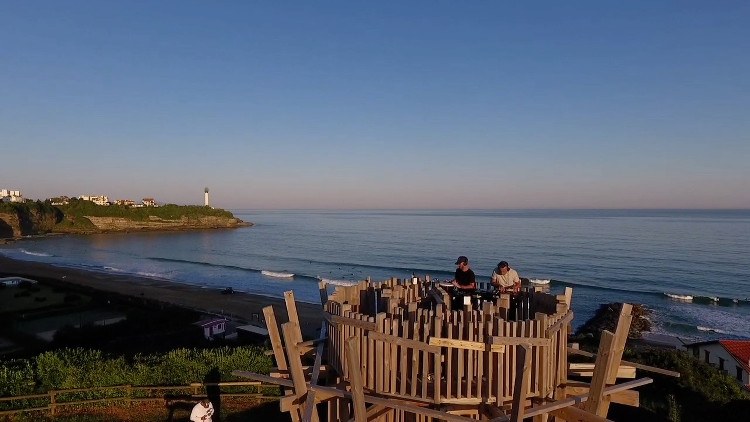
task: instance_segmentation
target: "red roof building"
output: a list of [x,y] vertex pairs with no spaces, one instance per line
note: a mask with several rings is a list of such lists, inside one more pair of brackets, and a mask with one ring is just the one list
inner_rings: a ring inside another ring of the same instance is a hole
[[747,389],[750,390],[750,340],[717,340],[690,344],[685,346],[695,357],[715,366],[729,375],[732,376]]

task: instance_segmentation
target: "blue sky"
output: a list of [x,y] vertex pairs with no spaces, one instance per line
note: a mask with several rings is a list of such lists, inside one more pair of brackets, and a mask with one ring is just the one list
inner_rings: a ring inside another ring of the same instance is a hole
[[750,2],[455,1],[407,2],[101,1],[31,1],[0,1],[0,138],[3,162],[0,166],[0,185],[35,199],[59,195],[104,194],[113,199],[155,198],[162,203],[202,204],[204,187],[210,187],[213,206],[228,208],[750,208]]

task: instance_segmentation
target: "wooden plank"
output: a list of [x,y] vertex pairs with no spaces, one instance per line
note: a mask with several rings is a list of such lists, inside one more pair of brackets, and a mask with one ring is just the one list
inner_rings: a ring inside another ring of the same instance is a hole
[[[627,390],[614,393],[610,395],[611,402],[635,407],[639,407],[639,392],[634,390]],[[569,382],[565,387],[566,393],[572,396],[583,395],[588,395],[589,389],[589,384],[582,382]]]
[[[453,349],[448,349],[445,356],[446,380],[445,398],[449,399],[454,397],[453,394],[453,357],[454,353]],[[453,338],[453,312],[449,311],[446,316],[448,317],[444,321],[444,334],[448,340]]]
[[573,319],[574,315],[572,311],[568,310],[562,318],[556,322],[546,329],[546,336],[550,336],[553,333],[558,331],[562,327],[568,324]]
[[[366,385],[368,389],[373,390],[375,389],[375,375],[378,370],[379,362],[376,357],[376,353],[375,346],[376,342],[368,336],[367,337],[368,344],[366,361],[368,370],[367,375]],[[385,317],[385,313],[380,313],[368,320],[378,325],[378,321],[382,321]]]
[[[374,405],[366,409],[366,420],[369,421],[374,420],[383,415],[393,410],[383,405]],[[347,421],[350,422],[356,422],[356,418],[352,418]]]
[[366,401],[365,403],[361,369],[356,350],[356,338],[349,338],[346,342],[345,346],[346,352],[346,357],[349,369],[349,380],[351,388],[351,397],[353,402],[354,418],[356,422],[367,422]]
[[[554,401],[533,407],[526,412],[526,418],[540,414],[549,413],[556,409],[559,409],[581,403],[585,403],[588,399],[588,394],[586,394]],[[643,378],[611,386],[605,388],[602,394],[606,395],[610,395],[635,388],[652,383],[654,381],[650,378]]]
[[[433,361],[433,375],[432,379],[433,391],[433,400],[436,404],[440,404],[441,400],[442,368],[442,350],[441,353],[435,354],[430,354]],[[442,328],[442,318],[438,316],[433,318],[431,335],[440,335]]]
[[[365,402],[370,404],[381,405],[406,412],[433,418],[449,422],[476,422],[476,420],[471,418],[452,414],[442,411],[420,406],[413,402],[403,401],[397,400],[393,398],[377,397],[376,396],[364,395],[363,397]],[[353,393],[347,391],[343,391],[332,387],[316,386],[312,388],[319,392],[325,392],[332,396],[351,398]]]
[[[401,359],[398,366],[399,368],[400,382],[398,391],[402,394],[405,394],[407,390],[407,374],[409,366],[410,360],[409,354],[415,351],[407,348],[402,349]],[[400,325],[400,333],[402,337],[406,337],[408,330],[407,326],[408,322],[406,321],[397,321]]]
[[[568,373],[569,376],[592,377],[595,367],[595,363],[570,363]],[[624,378],[635,379],[636,375],[636,368],[628,365],[620,365],[616,373],[615,372],[617,378]]]
[[[411,372],[409,380],[410,380],[410,392],[411,397],[417,397],[418,376],[420,359],[420,350],[416,348],[411,348]],[[413,340],[409,340],[417,344],[422,344],[419,341],[417,326],[410,318],[407,325],[409,333],[403,332],[404,337],[410,336]]]
[[272,306],[267,306],[263,308],[263,312],[266,323],[269,336],[277,367],[281,370],[287,371],[288,367],[284,351],[281,337],[275,316],[274,310]]
[[603,410],[602,406],[603,398],[603,391],[606,385],[606,381],[615,357],[614,342],[615,335],[607,330],[603,330],[601,337],[598,356],[596,362],[596,369],[593,375],[589,392],[588,400],[584,406],[585,410],[591,413],[599,414]]
[[[646,371],[674,377],[680,377],[680,373],[656,367],[650,366],[628,361],[622,360],[621,364],[629,366]],[[568,353],[589,357],[596,357],[597,355],[593,353],[570,347],[567,348]]]
[[289,321],[294,323],[298,326],[300,326],[299,318],[294,297],[294,293],[292,290],[284,292],[284,296],[287,312],[289,319]]
[[484,343],[474,341],[462,340],[457,340],[445,338],[434,337],[430,337],[427,343],[431,346],[446,347],[451,348],[455,348],[467,350],[488,351],[489,349],[488,345]]
[[[399,351],[399,344],[395,343],[390,343],[390,359],[391,361],[389,391],[393,392],[397,392],[397,378],[399,366],[404,365],[400,358]],[[395,319],[391,321],[391,335],[398,337],[399,331],[399,321]],[[402,354],[405,347],[401,346]]]
[[550,412],[553,416],[561,418],[569,422],[613,422],[605,418],[578,408],[574,406],[571,406],[555,410]]
[[[290,374],[292,380],[294,392],[294,396],[298,399],[297,403],[302,400],[307,392],[307,386],[300,356],[296,344],[301,338],[298,325],[290,321],[282,325],[282,332],[286,348]],[[297,408],[291,411],[292,415],[296,415],[299,411],[304,412],[304,406],[300,409],[298,405]],[[317,412],[312,412],[310,421],[318,421]],[[294,420],[296,416],[292,416]]]
[[[440,353],[440,347],[430,345],[418,340],[403,338],[398,336],[370,331],[367,335],[372,337],[375,341],[383,341],[392,344],[396,344],[403,347],[407,347],[430,353]],[[418,329],[414,331],[418,334]]]
[[525,326],[532,321],[521,321],[516,323],[518,327],[524,327],[522,332],[518,334],[518,337],[503,337],[493,336],[489,338],[489,342],[494,345],[506,345],[510,346],[523,345],[540,347],[541,346],[551,346],[551,339],[547,338],[536,338],[530,337],[530,334],[525,334]]
[[[465,397],[463,383],[466,376],[464,367],[465,364],[464,359],[464,354],[462,349],[456,349],[457,354],[456,365],[456,398],[460,398]],[[455,332],[457,340],[462,340],[463,338],[464,316],[467,314],[462,310],[457,313],[458,320],[456,325],[455,323]]]
[[524,409],[529,382],[530,374],[530,364],[531,356],[529,348],[526,346],[520,346],[516,347],[517,360],[522,363],[517,367],[515,376],[516,380],[514,384],[513,403],[510,420],[513,422],[521,422],[524,418]]
[[363,321],[358,319],[345,316],[340,316],[334,315],[324,314],[324,319],[325,319],[333,324],[341,325],[345,325],[350,327],[354,327],[365,330],[372,331],[376,330],[375,322]]
[[320,281],[318,284],[321,303],[323,305],[325,305],[328,300],[327,286],[327,282]]
[[[325,343],[318,343],[310,381],[310,385],[317,385],[321,367],[323,351]],[[308,391],[305,406],[305,412],[303,417],[303,421],[310,421],[315,419],[313,414],[316,410],[316,400],[314,391]],[[320,333],[323,337],[326,335],[326,324],[325,320],[322,324]]]
[[[477,363],[476,368],[477,376],[475,377],[476,383],[476,391],[475,396],[485,398],[486,394],[483,395],[483,385],[486,378],[485,357],[484,350],[479,352],[475,353]],[[485,333],[484,329],[485,325],[485,315],[483,312],[475,325],[476,335],[475,341],[485,341]]]
[[[368,335],[368,338],[375,342],[375,354],[379,360],[378,365],[372,369],[377,371],[375,375],[375,391],[378,393],[382,393],[384,384],[384,373],[386,372],[384,369],[385,362],[383,362],[383,353],[384,343],[380,341],[375,341],[371,331]],[[376,330],[383,333],[386,322],[385,314],[378,314],[376,318]]]

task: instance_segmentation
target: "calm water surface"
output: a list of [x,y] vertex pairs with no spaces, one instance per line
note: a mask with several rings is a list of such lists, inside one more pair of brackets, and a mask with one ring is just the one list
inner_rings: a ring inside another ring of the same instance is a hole
[[[238,290],[277,296],[292,288],[298,299],[316,301],[319,278],[346,284],[370,276],[373,280],[429,274],[437,279],[451,279],[457,255],[468,255],[471,267],[483,281],[488,281],[493,267],[501,260],[508,260],[523,278],[552,279],[551,291],[558,294],[566,286],[574,287],[575,326],[590,318],[600,303],[623,301],[643,304],[652,309],[655,331],[678,335],[687,339],[750,338],[750,211],[517,210],[431,211],[233,211],[237,217],[256,224],[252,227],[233,230],[172,233],[113,234],[29,239],[0,247],[0,253],[9,257],[101,271],[129,273],[216,288],[231,287]],[[262,271],[294,273],[293,279],[264,276]],[[666,295],[693,295],[693,302],[682,302]]]

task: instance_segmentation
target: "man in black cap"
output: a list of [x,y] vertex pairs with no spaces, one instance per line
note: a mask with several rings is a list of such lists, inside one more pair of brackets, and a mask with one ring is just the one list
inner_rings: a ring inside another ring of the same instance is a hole
[[476,288],[475,275],[473,271],[469,268],[467,256],[459,256],[455,264],[459,266],[458,267],[455,272],[454,279],[451,283],[457,288],[463,290],[473,290]]

